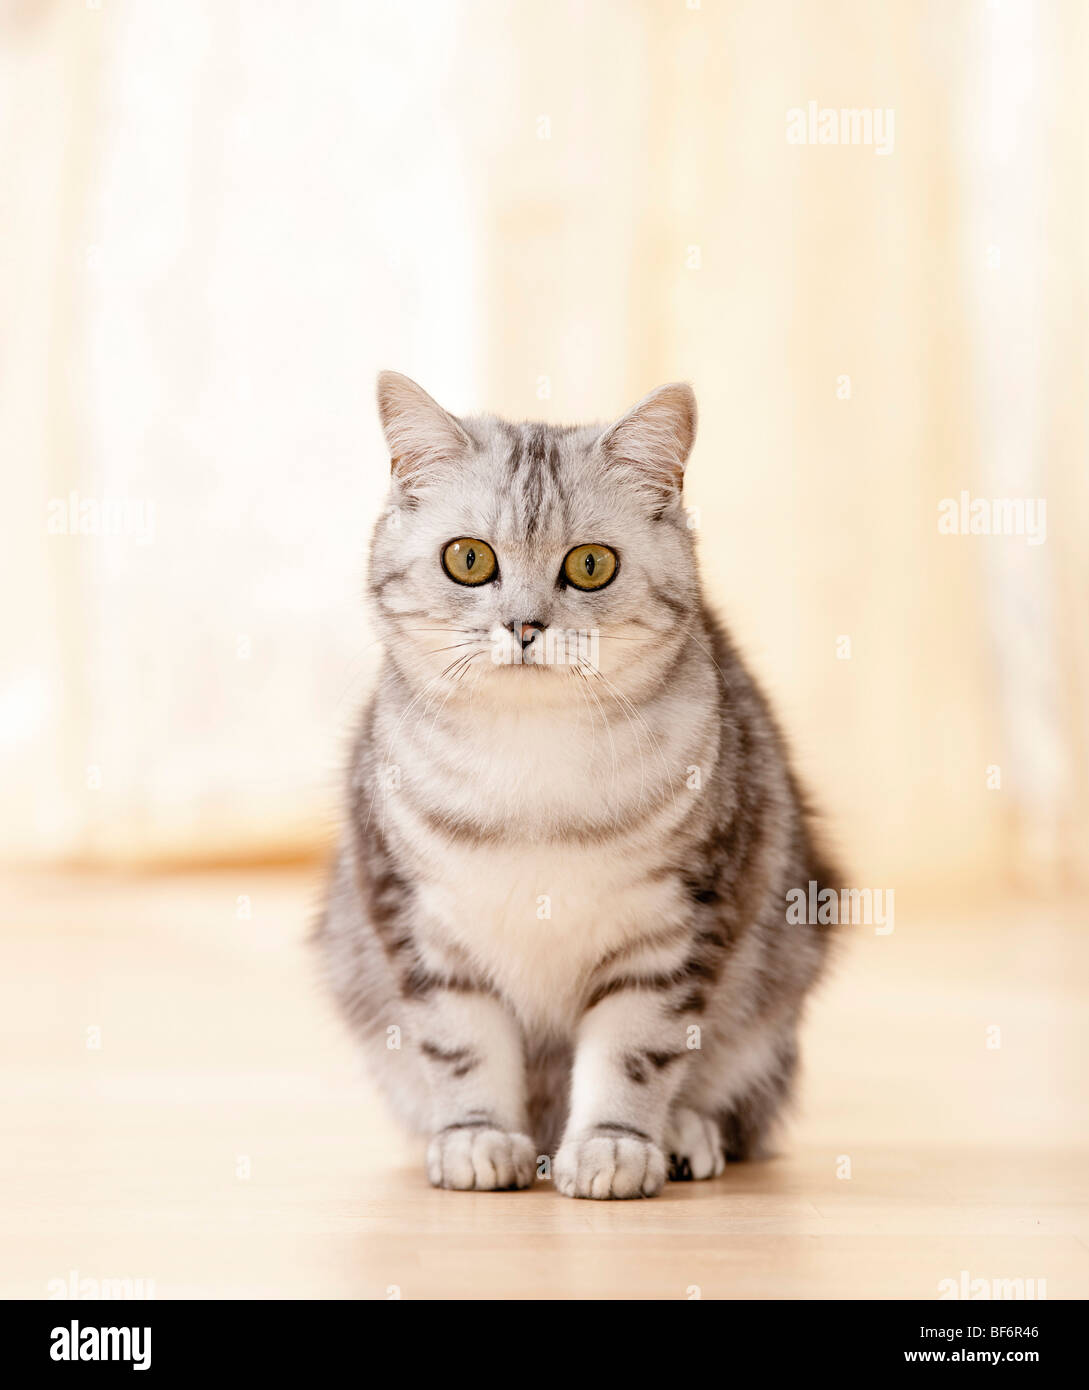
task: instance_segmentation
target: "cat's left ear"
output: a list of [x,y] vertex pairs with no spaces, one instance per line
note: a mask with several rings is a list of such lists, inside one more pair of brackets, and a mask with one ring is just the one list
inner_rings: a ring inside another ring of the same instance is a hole
[[472,442],[459,421],[442,407],[418,384],[400,373],[384,370],[377,378],[377,400],[380,417],[391,455],[391,471],[395,480],[409,489],[426,482],[429,476],[443,465],[463,457],[472,448]]
[[655,389],[602,434],[596,445],[608,465],[624,470],[656,499],[665,505],[679,497],[683,482],[683,473],[696,435],[697,409],[694,393],[686,383],[671,383]]

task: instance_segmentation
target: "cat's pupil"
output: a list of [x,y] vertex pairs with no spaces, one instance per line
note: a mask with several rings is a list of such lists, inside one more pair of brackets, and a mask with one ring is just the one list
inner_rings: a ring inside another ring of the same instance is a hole
[[476,556],[475,550],[470,547],[466,552],[465,561],[467,570],[471,570],[475,564]]
[[592,577],[595,569],[595,561],[592,553],[588,553],[585,558],[584,565],[588,576]]

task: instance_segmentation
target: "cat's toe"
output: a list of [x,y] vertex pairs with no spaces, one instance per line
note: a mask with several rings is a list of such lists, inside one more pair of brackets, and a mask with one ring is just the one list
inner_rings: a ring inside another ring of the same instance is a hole
[[654,1143],[630,1137],[589,1137],[564,1143],[556,1155],[552,1170],[556,1188],[566,1196],[596,1199],[624,1199],[655,1196],[661,1189],[666,1177],[666,1157]]
[[449,1128],[434,1136],[430,1141],[427,1157],[428,1178],[434,1186],[461,1190],[494,1191],[526,1188],[533,1183],[537,1155],[532,1141],[526,1135],[487,1128],[466,1126]]
[[723,1140],[718,1125],[709,1117],[687,1107],[678,1107],[673,1113],[669,1143],[670,1151],[670,1180],[675,1181],[703,1180],[718,1176],[724,1171],[726,1164]]

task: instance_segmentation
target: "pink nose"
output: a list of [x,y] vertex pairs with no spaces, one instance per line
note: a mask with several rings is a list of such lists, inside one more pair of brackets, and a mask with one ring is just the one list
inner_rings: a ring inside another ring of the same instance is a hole
[[542,633],[545,629],[544,624],[537,621],[523,621],[513,620],[507,624],[509,631],[518,639],[523,650],[529,646],[537,633]]

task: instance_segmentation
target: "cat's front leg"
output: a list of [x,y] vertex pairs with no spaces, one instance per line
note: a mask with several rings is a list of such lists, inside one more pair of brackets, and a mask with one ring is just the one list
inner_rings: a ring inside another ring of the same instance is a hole
[[657,1195],[666,1180],[667,1162],[663,1147],[671,1105],[688,1064],[683,1013],[669,991],[627,987],[598,1001],[583,1017],[577,1037],[569,1119],[552,1170],[557,1189],[568,1196],[591,1198],[630,1198]]
[[414,1009],[414,1030],[431,1088],[433,1134],[427,1152],[427,1172],[432,1185],[455,1189],[485,1191],[529,1187],[535,1176],[536,1150],[526,1132],[526,1104],[522,1038],[516,1022],[503,1003],[488,992],[472,990],[460,981],[455,988],[433,983]]

